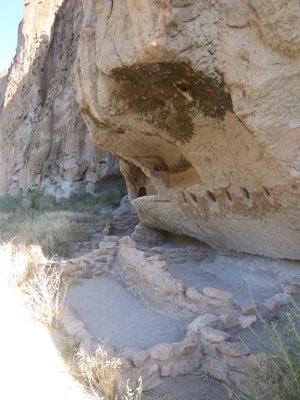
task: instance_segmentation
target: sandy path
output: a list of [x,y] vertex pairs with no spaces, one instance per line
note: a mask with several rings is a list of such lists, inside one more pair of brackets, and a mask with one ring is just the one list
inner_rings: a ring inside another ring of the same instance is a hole
[[0,336],[1,350],[0,375],[1,379],[0,392],[0,398],[7,400],[85,400],[92,399],[92,397],[84,393],[83,390],[67,373],[62,360],[58,354],[56,349],[52,341],[50,334],[44,326],[36,322],[31,318],[26,309],[24,303],[24,295],[16,289],[9,287],[0,281],[0,304],[1,326]]

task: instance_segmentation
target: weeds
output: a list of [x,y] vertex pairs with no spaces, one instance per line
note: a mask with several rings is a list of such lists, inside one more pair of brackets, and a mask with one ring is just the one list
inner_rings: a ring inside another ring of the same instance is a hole
[[[269,323],[263,319],[257,311],[258,317],[268,338],[263,340],[252,329],[252,332],[255,336],[262,352],[259,354],[252,354],[250,359],[249,368],[245,371],[250,377],[252,393],[250,398],[258,400],[300,400],[300,394],[300,308],[292,298],[286,314],[286,322],[280,325],[277,320]],[[230,399],[244,400],[249,399],[249,397],[235,391],[227,387],[227,389]]]
[[142,395],[142,379],[140,376],[139,381],[139,386],[133,391],[129,386],[127,380],[126,389],[126,393],[122,398],[122,400],[140,400]]
[[110,359],[106,351],[103,350],[102,347],[98,347],[93,356],[90,356],[84,349],[80,349],[77,355],[79,361],[78,364],[83,380],[87,381],[92,391],[96,395],[95,391],[95,387],[100,390],[103,394],[106,400],[112,400],[114,397],[116,379],[118,375],[122,365],[122,361],[118,358],[114,358]]
[[62,270],[53,268],[45,269],[47,268],[37,266],[35,269],[34,275],[32,280],[28,280],[24,285],[25,290],[29,296],[29,304],[34,318],[42,323],[50,329],[54,327],[57,327],[59,315],[64,306],[64,302],[67,289],[67,285],[62,281]]
[[45,324],[49,329],[57,325],[59,314],[63,307],[68,283],[62,276],[63,269],[49,268],[45,268],[46,259],[43,255],[41,248],[38,246],[31,246],[17,245],[11,243],[7,244],[2,244],[0,248],[0,256],[3,263],[1,272],[5,275],[6,280],[11,284],[19,288],[29,296],[27,298],[34,318]]
[[109,218],[109,213],[103,214],[101,209],[106,206],[117,206],[121,198],[121,191],[117,189],[116,190],[96,195],[88,193],[74,193],[67,199],[63,198],[57,199],[53,196],[49,195],[45,195],[36,190],[28,191],[24,196],[20,195],[13,196],[7,195],[0,197],[0,239],[8,242],[14,239],[15,243],[23,244],[27,246],[37,244],[41,246],[44,253],[49,257],[56,255],[64,257],[70,257],[72,250],[72,242],[85,241],[90,240],[90,233],[78,224],[83,223],[99,222],[99,220]]
[[7,218],[7,214],[0,214],[0,239],[10,242],[13,238],[15,243],[21,243],[27,246],[39,244],[43,251],[47,256],[51,257],[55,254],[66,257],[70,255],[71,251],[71,242],[89,240],[90,234],[84,230],[81,226],[74,224],[79,215],[68,212],[48,212],[29,217],[19,218],[16,214],[14,218]]

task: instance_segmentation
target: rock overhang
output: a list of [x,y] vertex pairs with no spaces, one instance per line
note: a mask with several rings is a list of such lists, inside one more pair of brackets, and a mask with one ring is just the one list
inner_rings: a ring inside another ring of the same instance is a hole
[[[232,78],[219,52],[227,28],[222,27],[222,10],[213,2],[200,2],[148,1],[139,6],[126,2],[115,2],[112,9],[106,5],[91,18],[93,0],[87,0],[85,10],[86,22],[81,39],[81,55],[77,61],[77,79],[78,101],[95,143],[121,158],[121,167],[127,182],[130,197],[142,222],[147,226],[194,237],[214,246],[273,257],[300,258],[297,229],[299,218],[297,209],[298,177],[291,169],[295,166],[295,154],[289,150],[291,143],[276,147],[283,135],[268,127],[261,117],[261,127],[256,121],[262,112],[257,106],[257,114],[250,112],[249,118],[240,105],[241,99],[236,95],[237,85],[231,85]],[[297,144],[298,136],[292,131],[293,142]],[[195,21],[201,23],[201,30],[197,32]],[[224,52],[231,50],[231,57],[235,57],[234,50],[225,48]],[[117,25],[123,15],[122,30]],[[90,63],[84,65],[87,55]],[[293,160],[289,163],[285,162],[288,157]],[[241,91],[245,82],[240,81]],[[154,12],[150,19],[149,9]],[[237,76],[241,68],[237,65]]]

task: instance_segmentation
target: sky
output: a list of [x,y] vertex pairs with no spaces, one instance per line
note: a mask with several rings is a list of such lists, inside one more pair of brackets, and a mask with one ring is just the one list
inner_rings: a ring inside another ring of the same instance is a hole
[[24,0],[0,0],[0,71],[5,68],[9,67],[16,50],[17,44],[18,25],[21,21],[23,17],[24,7]]

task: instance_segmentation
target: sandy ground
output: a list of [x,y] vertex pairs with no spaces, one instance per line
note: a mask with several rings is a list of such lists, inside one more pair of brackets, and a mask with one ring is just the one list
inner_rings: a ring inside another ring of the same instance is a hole
[[[182,340],[186,332],[186,323],[176,321],[159,314],[143,305],[138,299],[134,297],[112,278],[108,276],[101,276],[88,280],[82,280],[69,288],[67,298],[70,304],[75,310],[79,318],[84,321],[86,326],[95,336],[107,341],[118,348],[133,347],[143,349],[158,343]],[[145,392],[141,400],[228,400],[228,396],[221,383],[209,378],[206,380],[197,374],[180,377],[163,383],[151,390]]]
[[[182,264],[177,264],[168,262],[169,270],[173,278],[180,279],[185,283],[185,287],[195,287],[201,292],[206,285],[223,291],[227,291],[233,294],[235,304],[238,306],[252,302],[251,295],[257,304],[264,299],[270,297],[275,294],[281,289],[281,285],[295,277],[300,277],[300,261],[278,260],[263,257],[237,253],[233,252],[226,254],[208,248],[208,254],[206,259],[201,262],[189,262]],[[183,247],[189,243],[178,240],[172,240],[166,245],[161,247],[171,248]]]
[[51,336],[47,329],[39,323],[35,322],[30,316],[24,304],[24,295],[17,290],[12,288],[0,281],[0,302],[1,328],[0,335],[1,351],[0,374],[1,379],[0,392],[0,398],[4,400],[83,400],[93,399],[67,374],[64,364],[57,351],[52,341]]
[[186,324],[180,321],[176,321],[158,313],[144,305],[111,277],[107,276],[102,276],[87,280],[82,280],[77,284],[70,287],[67,296],[67,300],[76,312],[79,318],[85,322],[87,328],[94,336],[107,341],[119,349],[129,347],[144,349],[159,343],[180,341],[184,338],[186,331]]
[[142,400],[229,400],[228,395],[226,391],[219,382],[213,379],[203,379],[196,375],[187,375],[189,376],[178,377],[168,382],[162,384],[149,391],[145,391],[142,396]]

